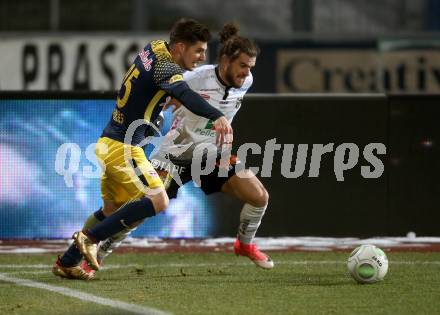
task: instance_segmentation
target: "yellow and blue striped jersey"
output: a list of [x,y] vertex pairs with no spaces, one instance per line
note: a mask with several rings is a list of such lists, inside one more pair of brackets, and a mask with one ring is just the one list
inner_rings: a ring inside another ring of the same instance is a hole
[[135,145],[141,143],[150,127],[149,123],[155,121],[165,104],[175,97],[193,112],[200,112],[202,116],[215,119],[223,115],[207,103],[193,91],[189,87],[183,80],[183,69],[173,60],[167,43],[162,40],[156,40],[145,46],[137,56],[125,76],[117,97],[115,109],[109,122],[102,133],[102,137],[106,137],[123,142],[128,129],[133,122],[136,127],[131,139],[126,139],[130,144]]

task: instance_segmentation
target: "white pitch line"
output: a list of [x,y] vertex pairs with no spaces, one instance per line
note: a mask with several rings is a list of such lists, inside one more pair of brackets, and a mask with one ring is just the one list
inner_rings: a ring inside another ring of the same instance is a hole
[[102,305],[120,309],[124,311],[136,314],[147,315],[169,315],[171,314],[160,310],[152,308],[144,307],[116,300],[109,299],[101,297],[75,290],[59,286],[56,286],[30,280],[12,277],[6,274],[0,273],[0,281],[10,282],[18,285],[35,288],[43,289],[70,297],[74,297],[83,301],[91,302]]
[[42,274],[46,274],[51,273],[51,270],[39,270],[35,271],[35,270],[33,271],[19,271],[7,272],[8,275],[12,275],[14,274],[18,275],[27,274],[35,275]]
[[[252,263],[243,259],[241,262],[209,263],[178,263],[156,264],[148,264],[144,265],[138,264],[131,264],[123,265],[117,264],[111,265],[105,265],[101,270],[119,269],[128,268],[162,268],[201,267],[208,267],[221,266],[226,267],[241,266],[252,265]],[[295,261],[287,260],[282,261],[274,261],[275,265],[308,265],[345,264],[346,262],[342,260],[302,260]],[[51,265],[38,264],[32,265],[22,265],[0,264],[0,269],[48,269],[50,272]],[[440,265],[440,261],[396,261],[390,260],[388,264],[403,265]]]
[[0,268],[4,268],[8,269],[13,268],[22,269],[20,268],[27,269],[42,269],[49,268],[52,266],[48,265],[41,264],[25,265],[19,265],[3,264],[5,265],[0,264]]

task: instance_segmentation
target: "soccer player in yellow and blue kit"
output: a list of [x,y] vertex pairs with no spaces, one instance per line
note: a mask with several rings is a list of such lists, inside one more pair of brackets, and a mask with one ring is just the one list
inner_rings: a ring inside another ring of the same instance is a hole
[[210,105],[183,81],[183,70],[191,70],[204,60],[210,33],[206,27],[194,20],[182,19],[175,23],[171,30],[169,43],[162,40],[153,41],[142,49],[125,75],[112,116],[99,139],[96,150],[97,157],[104,169],[101,181],[101,190],[104,206],[87,219],[82,231],[75,232],[73,236],[76,245],[70,246],[63,256],[58,258],[52,269],[55,275],[68,278],[89,279],[89,275],[79,266],[83,254],[93,269],[99,269],[97,258],[97,243],[148,217],[156,215],[167,207],[169,200],[162,181],[146,157],[142,148],[146,135],[166,103],[173,97],[178,100],[190,111],[200,116],[213,120],[218,135],[217,144],[229,146],[232,142],[232,128],[222,112]]
[[[218,52],[218,64],[212,65],[203,65],[193,70],[184,73],[184,78],[189,86],[204,97],[212,105],[222,111],[227,119],[231,122],[241,107],[243,98],[252,85],[253,77],[251,70],[255,65],[259,51],[258,46],[251,40],[239,35],[239,27],[233,23],[227,23],[219,33],[220,45]],[[240,215],[240,222],[234,246],[234,252],[238,255],[247,257],[259,267],[266,269],[271,269],[275,266],[273,260],[259,249],[253,241],[267,208],[269,200],[269,194],[262,183],[250,169],[239,169],[244,165],[235,157],[231,156],[228,163],[221,165],[222,151],[217,150],[216,164],[210,173],[201,175],[198,179],[200,187],[205,194],[220,192],[227,194],[244,202]],[[176,104],[178,108],[173,111],[173,119],[172,128],[166,136],[160,147],[156,149],[150,157],[151,162],[164,180],[168,195],[170,199],[177,197],[177,192],[187,181],[194,180],[193,163],[198,154],[196,149],[206,144],[215,144],[216,131],[211,130],[211,122],[207,119],[193,114],[183,107]],[[128,229],[113,236],[99,245],[98,258],[100,262],[116,248],[131,231]],[[222,167],[225,175],[219,176]],[[94,270],[84,270],[93,275]]]

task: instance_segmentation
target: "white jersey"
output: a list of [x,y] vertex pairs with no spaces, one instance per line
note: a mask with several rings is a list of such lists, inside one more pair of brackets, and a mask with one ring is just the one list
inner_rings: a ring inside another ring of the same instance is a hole
[[[208,119],[194,114],[182,106],[174,112],[172,130],[166,135],[166,139],[161,146],[158,155],[163,156],[169,153],[175,157],[175,159],[183,161],[191,161],[195,147],[201,143],[210,143],[215,144],[216,140],[216,132],[213,128],[213,121]],[[190,87],[214,107],[218,109],[224,114],[226,119],[231,123],[238,110],[240,109],[243,97],[251,86],[253,81],[252,74],[249,74],[241,88],[227,87],[220,79],[216,70],[216,65],[205,65],[199,67],[192,71],[188,71],[184,73],[184,79]]]

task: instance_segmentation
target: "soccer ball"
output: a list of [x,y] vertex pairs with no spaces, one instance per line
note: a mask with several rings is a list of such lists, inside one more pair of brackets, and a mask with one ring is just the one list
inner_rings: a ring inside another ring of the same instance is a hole
[[388,269],[388,260],[386,254],[379,248],[373,245],[361,245],[352,251],[348,259],[347,264],[348,270],[351,276],[359,283],[374,283],[383,279],[387,273]]

